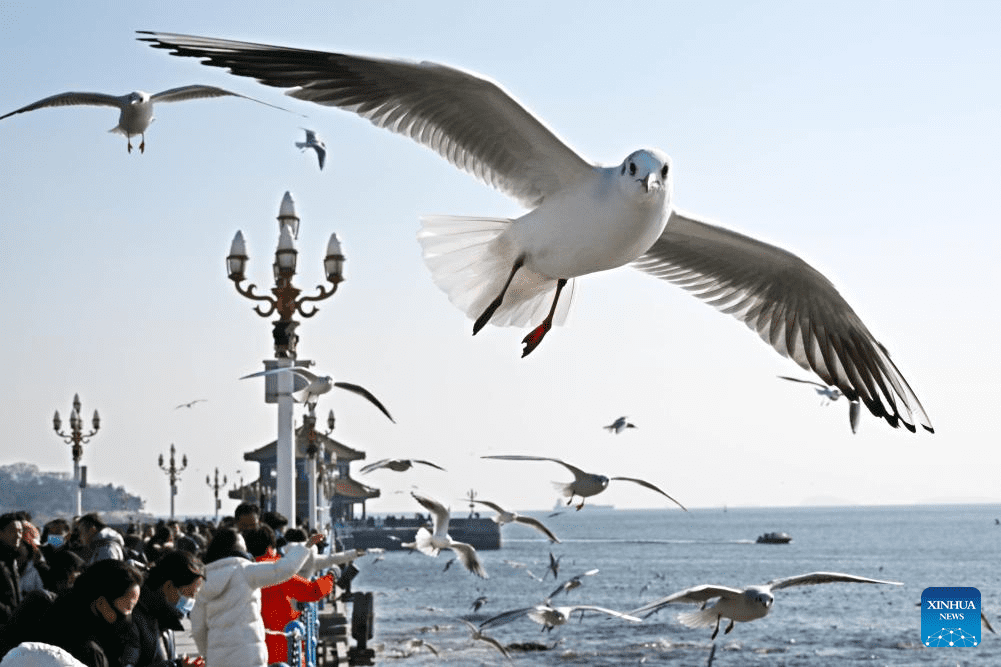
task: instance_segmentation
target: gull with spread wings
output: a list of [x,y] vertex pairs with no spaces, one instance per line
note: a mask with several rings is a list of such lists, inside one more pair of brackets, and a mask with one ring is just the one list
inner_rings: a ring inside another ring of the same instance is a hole
[[679,502],[662,490],[651,483],[638,478],[617,476],[609,477],[599,474],[586,472],[557,458],[523,455],[487,455],[480,458],[489,459],[520,461],[548,461],[557,463],[564,466],[574,474],[575,480],[569,483],[554,483],[555,487],[561,492],[562,496],[568,498],[567,505],[571,505],[575,496],[581,497],[581,502],[577,507],[578,512],[584,505],[584,499],[598,494],[606,489],[610,481],[628,481],[638,484],[654,491],[664,496],[686,511],[688,510]]
[[521,618],[526,617],[543,626],[543,631],[551,631],[554,627],[566,624],[574,613],[597,612],[610,617],[637,623],[643,620],[633,615],[593,605],[552,606],[549,601],[529,607],[520,608],[507,611],[485,620],[479,626],[480,630],[510,623]]
[[416,533],[415,543],[416,549],[428,556],[436,557],[442,549],[451,549],[461,564],[472,573],[482,578],[489,578],[474,548],[469,544],[453,540],[448,534],[448,528],[450,516],[449,511],[438,502],[426,497],[411,492],[412,497],[431,513],[433,526],[433,532],[422,526]]
[[154,119],[153,112],[154,103],[172,102],[214,97],[231,96],[249,100],[284,111],[288,110],[267,103],[260,100],[213,86],[195,84],[175,88],[152,94],[142,91],[136,91],[120,96],[94,92],[69,92],[53,95],[1,116],[1,119],[17,114],[48,107],[84,105],[117,107],[120,111],[118,124],[109,131],[125,135],[127,139],[127,151],[132,152],[131,136],[141,136],[140,153],[144,152],[145,146],[144,134]]
[[517,523],[531,527],[545,535],[551,542],[560,543],[560,540],[539,520],[533,517],[518,514],[518,513],[506,510],[495,503],[488,501],[473,499],[472,502],[482,504],[494,510],[497,514],[493,520],[499,525],[503,525],[509,523]]
[[543,319],[524,339],[523,357],[536,348],[553,325],[564,323],[577,277],[632,264],[638,269],[678,285],[749,326],[777,350],[895,427],[934,429],[919,400],[882,345],[827,278],[793,253],[678,210],[673,197],[674,170],[669,157],[653,147],[634,151],[617,164],[603,166],[582,157],[500,85],[478,74],[436,63],[361,56],[181,34],[140,31],[139,39],[159,48],[283,89],[292,97],[352,112],[387,130],[409,137],[528,208],[519,218],[461,217],[425,217],[418,238],[433,280],[473,322],[474,335],[487,324],[522,327]]
[[[774,601],[773,591],[795,586],[840,582],[873,584],[902,585],[902,583],[833,572],[814,572],[770,581],[766,584],[751,586],[741,589],[715,585],[699,585],[667,596],[629,612],[633,615],[647,617],[670,604],[679,603],[703,604],[699,611],[678,614],[678,621],[690,628],[715,626],[712,639],[717,636],[721,619],[727,617],[730,621],[723,634],[727,634],[732,630],[735,622],[747,622],[762,618],[770,612]],[[709,601],[714,599],[715,603],[708,605]]]
[[366,399],[376,407],[391,421],[396,422],[382,403],[368,390],[358,385],[344,382],[335,382],[330,375],[320,376],[300,367],[279,367],[242,376],[240,379],[245,379],[273,375],[285,372],[289,372],[305,381],[306,386],[296,391],[292,398],[297,402],[305,403],[310,408],[315,407],[318,397],[335,387],[354,393]]
[[438,465],[427,460],[413,459],[383,459],[362,467],[359,472],[365,474],[378,469],[388,469],[397,472],[403,472],[409,470],[416,464],[422,464],[445,472],[445,469]]

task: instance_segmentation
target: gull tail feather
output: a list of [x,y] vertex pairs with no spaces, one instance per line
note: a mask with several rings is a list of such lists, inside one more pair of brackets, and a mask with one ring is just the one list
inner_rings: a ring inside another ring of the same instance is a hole
[[717,622],[718,614],[714,606],[690,612],[682,612],[677,615],[677,620],[683,625],[689,628],[713,627]]
[[567,498],[572,498],[574,494],[573,489],[573,483],[552,482],[552,486],[559,492],[562,497]]
[[[421,218],[422,227],[417,236],[422,246],[424,259],[436,285],[446,293],[450,301],[471,319],[477,319],[502,290],[518,257],[518,251],[503,233],[513,221],[505,218],[446,216],[428,216]],[[522,327],[539,322],[547,315],[555,294],[556,280],[522,267],[516,274],[504,297],[503,302],[490,319],[493,325]],[[558,326],[564,324],[572,298],[561,298],[552,322]]]

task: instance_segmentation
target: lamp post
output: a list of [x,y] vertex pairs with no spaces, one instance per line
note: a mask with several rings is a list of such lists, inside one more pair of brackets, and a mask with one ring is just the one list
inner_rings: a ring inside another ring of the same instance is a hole
[[[279,318],[273,321],[274,361],[265,361],[265,368],[289,368],[296,363],[297,329],[299,322],[292,318],[297,313],[306,319],[319,312],[315,306],[303,307],[308,301],[317,302],[328,298],[334,294],[343,278],[344,255],[336,233],[330,236],[324,261],[326,279],[333,287],[317,286],[317,296],[301,296],[301,291],[291,283],[296,273],[297,253],[293,239],[298,235],[299,221],[291,194],[286,192],[282,200],[278,216],[279,228],[279,239],[273,264],[274,286],[271,290],[273,296],[255,294],[256,286],[252,284],[242,288],[248,256],[242,232],[238,231],[234,238],[226,261],[228,274],[239,294],[260,303],[253,308],[260,317],[268,317],[277,312]],[[276,465],[277,469],[276,510],[295,522],[295,448],[293,426],[293,375],[289,373],[277,373],[274,377],[275,383],[266,382],[266,402],[275,402],[278,406]],[[272,393],[268,388],[274,386]]]
[[72,405],[73,409],[70,415],[70,429],[68,433],[61,431],[62,422],[58,411],[54,414],[53,423],[54,429],[58,436],[64,439],[66,443],[72,445],[72,454],[74,465],[73,475],[75,491],[75,515],[79,517],[82,513],[82,489],[80,469],[80,460],[82,456],[83,444],[89,443],[91,437],[97,433],[100,427],[100,418],[96,409],[92,419],[93,431],[83,434],[83,421],[81,415],[81,403],[78,394],[75,393]]
[[164,465],[164,456],[160,454],[158,460],[159,467],[167,474],[170,482],[170,519],[173,520],[175,516],[175,498],[177,491],[177,482],[180,478],[180,474],[187,466],[187,462],[186,455],[182,456],[181,466],[177,468],[175,457],[176,450],[174,444],[171,444],[170,449],[169,467]]
[[224,474],[220,483],[219,470],[217,466],[215,469],[214,484],[210,476],[206,476],[206,482],[209,488],[213,489],[215,502],[214,504],[215,518],[215,523],[218,524],[219,516],[219,512],[221,505],[219,498],[219,490],[227,484],[227,479]]
[[[325,449],[318,444],[318,434],[315,428],[316,419],[314,410],[310,409],[303,419],[303,424],[308,442],[306,452],[308,457],[307,472],[308,479],[309,509],[308,528],[315,529],[319,525],[322,529],[324,522],[319,515],[322,510],[326,509],[323,489],[323,485],[318,482],[325,468]],[[328,416],[328,423],[329,429],[324,435],[328,435],[333,431],[335,422],[334,414],[331,409]]]

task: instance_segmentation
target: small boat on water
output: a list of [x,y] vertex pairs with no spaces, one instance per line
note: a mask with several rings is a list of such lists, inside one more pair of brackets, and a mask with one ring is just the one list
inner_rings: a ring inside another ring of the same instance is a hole
[[756,540],[757,543],[774,544],[787,544],[793,540],[789,534],[782,532],[769,532],[758,536]]

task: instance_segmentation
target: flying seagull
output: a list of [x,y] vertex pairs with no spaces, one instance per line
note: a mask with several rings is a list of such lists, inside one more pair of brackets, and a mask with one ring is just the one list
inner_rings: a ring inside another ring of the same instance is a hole
[[182,408],[193,408],[194,405],[200,402],[207,402],[207,399],[195,399],[195,400],[177,405],[174,409],[175,410]]
[[[746,622],[762,618],[770,612],[774,601],[773,591],[794,586],[840,582],[897,585],[903,583],[868,578],[854,575],[829,572],[814,572],[785,578],[772,580],[765,584],[740,589],[715,585],[699,585],[667,596],[629,612],[633,615],[647,617],[672,603],[691,603],[704,605],[698,611],[679,614],[678,619],[683,625],[692,628],[715,626],[712,639],[717,636],[721,619],[727,617],[730,621],[723,634],[729,633],[733,629],[735,621]],[[710,606],[705,603],[717,598],[716,602]]]
[[582,578],[586,576],[592,576],[599,573],[599,569],[595,568],[577,575],[560,584],[552,593],[550,593],[547,599],[550,599],[562,592],[567,593],[582,585]]
[[466,625],[470,632],[472,639],[485,642],[493,647],[501,653],[506,658],[511,659],[507,650],[498,640],[483,633],[481,629],[474,624],[467,620],[459,618],[459,620]]
[[[821,405],[827,405],[836,401],[843,395],[837,387],[828,386],[818,382],[787,376],[778,376],[780,379],[812,385],[817,394],[822,397]],[[857,433],[861,417],[860,401],[856,400],[849,400],[849,422],[853,434]]]
[[290,372],[306,381],[308,386],[295,392],[299,396],[293,396],[294,401],[306,404],[311,407],[315,406],[319,396],[330,391],[334,387],[340,388],[363,397],[379,409],[388,418],[395,423],[389,412],[373,394],[361,386],[344,382],[334,382],[331,376],[320,376],[300,367],[279,367],[242,376],[241,379],[272,375],[284,372]]
[[564,556],[561,555],[557,557],[550,550],[549,555],[549,564],[546,572],[543,576],[543,580],[551,572],[555,580],[557,579],[560,567],[560,562]]
[[574,466],[556,458],[521,455],[487,455],[480,458],[490,459],[524,461],[551,461],[564,466],[574,474],[575,480],[569,483],[554,483],[555,487],[560,490],[562,495],[568,498],[568,505],[572,503],[574,496],[581,496],[581,502],[577,507],[578,511],[583,508],[585,498],[596,495],[606,489],[610,481],[617,480],[633,482],[657,492],[664,496],[686,511],[684,506],[661,489],[649,482],[637,478],[616,476],[610,477],[593,473],[588,473]]
[[679,211],[673,201],[673,171],[669,157],[657,149],[638,149],[617,165],[601,166],[580,156],[495,81],[442,64],[367,57],[195,36],[140,31],[141,40],[180,56],[201,58],[204,65],[221,67],[286,91],[291,97],[352,111],[376,125],[411,138],[530,209],[521,218],[426,217],[418,237],[435,283],[474,321],[474,334],[487,324],[522,326],[546,316],[525,338],[523,356],[533,351],[553,325],[564,323],[570,299],[559,298],[576,277],[633,263],[638,269],[677,284],[744,322],[778,351],[854,400],[861,400],[874,415],[897,427],[933,429],[924,408],[885,350],[827,278],[790,252]]
[[494,510],[498,515],[494,517],[494,521],[499,525],[503,525],[509,523],[519,523],[533,528],[545,535],[551,542],[560,543],[560,540],[540,521],[532,517],[518,514],[504,509],[495,503],[488,501],[474,499],[473,502],[482,504]]
[[614,420],[613,423],[603,427],[605,429],[613,433],[618,434],[629,428],[636,428],[635,425],[627,421],[627,417],[623,416]]
[[443,505],[429,498],[411,492],[412,497],[431,513],[433,524],[433,533],[423,526],[417,530],[415,541],[417,549],[426,555],[436,557],[441,549],[452,549],[460,563],[469,571],[482,578],[489,578],[474,548],[469,544],[453,540],[448,534],[449,512]]
[[417,459],[384,459],[367,465],[360,469],[360,473],[368,473],[378,469],[384,468],[398,472],[403,472],[412,468],[414,464],[420,464],[428,466],[444,471],[445,469],[429,461]]
[[638,623],[643,620],[633,615],[601,607],[590,605],[578,605],[554,607],[547,603],[543,603],[529,607],[515,609],[507,611],[485,620],[479,626],[480,630],[506,624],[525,617],[543,626],[543,631],[551,631],[554,627],[566,624],[573,613],[591,611],[601,613],[611,617]]
[[213,86],[195,84],[171,89],[153,94],[142,91],[137,91],[121,96],[92,92],[69,92],[53,95],[1,116],[1,119],[20,113],[48,107],[80,105],[117,107],[120,111],[118,125],[109,131],[126,135],[128,153],[132,151],[131,136],[139,135],[142,140],[139,146],[140,152],[144,152],[145,144],[144,134],[154,119],[153,112],[153,103],[183,101],[195,99],[228,96],[234,96],[252,101],[284,111],[288,110],[253,98]]
[[313,149],[317,155],[320,171],[324,166],[326,152],[325,143],[316,135],[315,131],[303,128],[306,134],[306,138],[305,142],[296,142],[296,147],[300,148],[303,152],[308,149]]

